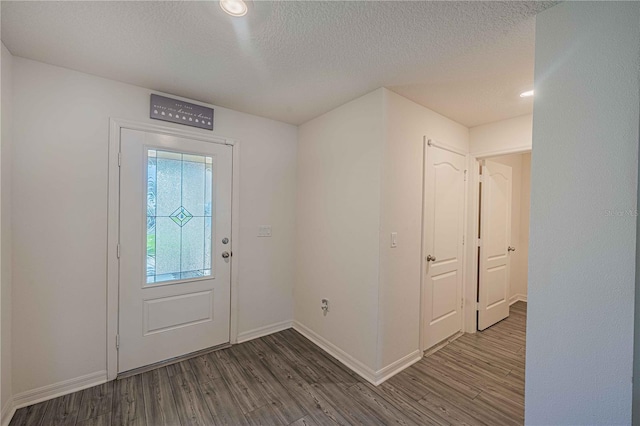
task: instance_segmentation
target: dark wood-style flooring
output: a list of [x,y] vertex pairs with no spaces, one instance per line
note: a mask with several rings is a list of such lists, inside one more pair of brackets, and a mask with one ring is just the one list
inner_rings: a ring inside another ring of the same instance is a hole
[[466,334],[377,387],[365,382],[292,329],[195,358],[20,409],[16,412],[10,425],[68,425],[72,426],[147,425],[256,425],[395,424],[399,425],[430,424],[508,425],[524,423],[524,379],[526,303],[519,302],[511,306],[511,317],[480,333]]

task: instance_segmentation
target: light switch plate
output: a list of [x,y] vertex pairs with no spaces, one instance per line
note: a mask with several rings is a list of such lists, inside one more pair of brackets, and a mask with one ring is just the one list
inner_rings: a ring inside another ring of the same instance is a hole
[[272,227],[269,225],[262,225],[264,226],[260,226],[258,232],[258,237],[271,237],[272,235]]
[[397,232],[392,232],[391,235],[391,248],[396,248],[397,246]]

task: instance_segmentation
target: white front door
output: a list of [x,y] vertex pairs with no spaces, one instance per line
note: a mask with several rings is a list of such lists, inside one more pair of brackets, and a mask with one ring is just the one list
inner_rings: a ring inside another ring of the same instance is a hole
[[465,156],[427,144],[425,161],[424,228],[424,282],[422,307],[424,306],[423,349],[427,349],[462,330],[463,243],[464,203],[464,182]]
[[480,222],[480,240],[481,238],[478,308],[478,329],[483,330],[509,316],[509,287],[510,265],[511,219],[512,197],[512,171],[511,167],[498,163],[485,160],[482,171]]
[[230,338],[230,289],[232,146],[134,130],[122,129],[120,143],[121,160],[120,175],[120,213],[119,338],[118,371],[123,372],[228,342]]

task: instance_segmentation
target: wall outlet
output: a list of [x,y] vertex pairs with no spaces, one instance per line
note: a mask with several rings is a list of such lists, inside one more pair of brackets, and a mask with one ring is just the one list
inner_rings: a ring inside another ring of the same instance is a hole
[[258,237],[271,237],[272,235],[272,227],[269,225],[262,225],[264,226],[260,226],[258,232]]

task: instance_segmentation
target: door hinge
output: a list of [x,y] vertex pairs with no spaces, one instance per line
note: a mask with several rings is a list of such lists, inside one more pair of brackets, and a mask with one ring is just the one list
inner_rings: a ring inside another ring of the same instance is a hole
[[117,257],[119,260],[120,256],[120,245],[118,242],[117,247]]
[[121,164],[121,161],[122,153],[120,152],[118,152],[118,165],[120,168]]
[[116,336],[116,349],[119,349],[120,343],[120,337],[118,333]]
[[482,246],[482,240],[479,238],[477,241],[477,246],[480,247]]
[[464,180],[466,183],[467,179],[467,170],[464,170]]
[[477,301],[475,304],[475,310],[478,311],[479,311],[479,304]]
[[484,182],[484,177],[483,175],[479,175],[478,181],[481,183]]
[[462,239],[462,245],[466,244],[465,243],[465,237],[463,234]]
[[461,309],[465,308],[464,307],[464,298],[462,298],[461,301]]

